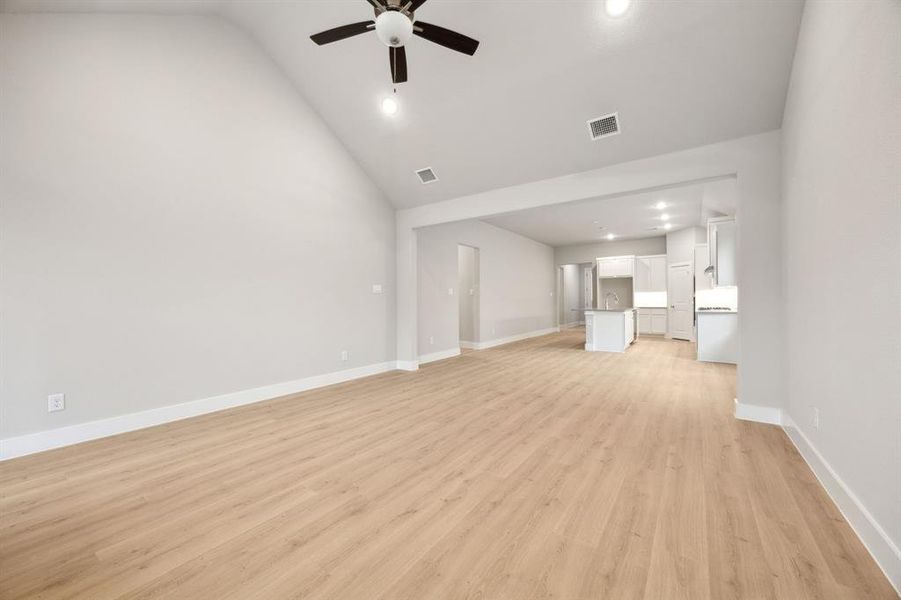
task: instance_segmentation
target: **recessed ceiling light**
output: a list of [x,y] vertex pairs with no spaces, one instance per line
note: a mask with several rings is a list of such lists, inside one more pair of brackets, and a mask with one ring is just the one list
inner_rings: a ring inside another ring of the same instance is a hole
[[672,224],[670,223],[665,223],[663,226],[664,229],[669,230],[672,228]]
[[607,14],[612,17],[618,17],[623,15],[628,9],[631,3],[631,0],[606,0],[605,6]]
[[612,240],[615,239],[616,236],[612,233],[608,233],[606,236],[607,241],[608,240]]
[[381,109],[384,114],[391,116],[397,113],[399,107],[398,102],[391,96],[384,98],[381,104]]
[[662,201],[659,201],[655,206],[656,209],[661,210],[665,209],[666,207],[666,203]]
[[668,214],[665,213],[660,215],[661,220],[666,221],[670,218]]

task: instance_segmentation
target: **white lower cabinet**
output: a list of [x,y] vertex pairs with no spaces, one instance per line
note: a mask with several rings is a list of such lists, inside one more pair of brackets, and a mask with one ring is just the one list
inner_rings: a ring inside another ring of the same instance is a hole
[[697,359],[701,361],[737,364],[739,357],[739,342],[738,319],[737,313],[718,311],[698,311],[697,316]]
[[667,308],[638,308],[638,334],[665,334],[667,329]]

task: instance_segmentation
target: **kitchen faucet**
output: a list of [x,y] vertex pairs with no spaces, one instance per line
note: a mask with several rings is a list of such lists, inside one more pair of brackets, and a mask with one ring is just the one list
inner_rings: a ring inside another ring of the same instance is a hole
[[616,293],[614,292],[608,292],[605,296],[604,298],[605,310],[609,310],[609,301],[611,295],[616,303],[619,304],[619,299]]

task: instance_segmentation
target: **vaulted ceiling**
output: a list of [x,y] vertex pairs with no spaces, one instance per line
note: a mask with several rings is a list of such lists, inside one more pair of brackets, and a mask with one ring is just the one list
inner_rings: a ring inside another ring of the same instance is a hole
[[[801,1],[717,0],[686,2],[635,0],[626,16],[615,19],[606,16],[603,0],[453,1],[431,0],[417,11],[417,17],[481,40],[479,51],[470,58],[414,37],[407,47],[409,81],[398,86],[399,113],[390,118],[380,113],[379,102],[392,91],[386,48],[370,33],[318,48],[308,35],[332,27],[373,17],[366,0],[304,1],[203,0],[191,2],[150,0],[6,0],[5,10],[196,12],[221,14],[257,40],[396,206],[409,207],[650,156],[780,128],[802,6]],[[587,119],[618,111],[623,133],[594,142],[588,138]],[[413,172],[427,165],[435,170],[441,181],[423,186]]]

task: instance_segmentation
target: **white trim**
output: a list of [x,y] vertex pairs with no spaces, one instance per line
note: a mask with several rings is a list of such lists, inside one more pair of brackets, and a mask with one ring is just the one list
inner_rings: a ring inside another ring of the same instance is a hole
[[734,414],[735,418],[743,420],[777,425],[781,425],[783,417],[781,408],[746,404],[741,403],[735,398],[735,409]]
[[459,347],[463,349],[477,349],[477,347],[478,343],[469,341],[460,340],[459,343]]
[[419,361],[415,360],[410,361],[406,360],[399,360],[395,362],[397,370],[408,371],[418,371]]
[[901,595],[901,551],[848,485],[844,482],[787,413],[783,418],[782,427],[821,484],[896,591]]
[[552,327],[550,328],[542,329],[497,339],[484,341],[476,343],[475,348],[480,350],[502,345],[535,337],[556,333],[560,331],[560,327]]
[[421,365],[431,362],[459,356],[461,352],[459,347],[435,352],[420,356],[418,363]]
[[0,461],[118,434],[271,399],[390,371],[400,367],[395,360],[260,387],[108,418],[0,440]]

